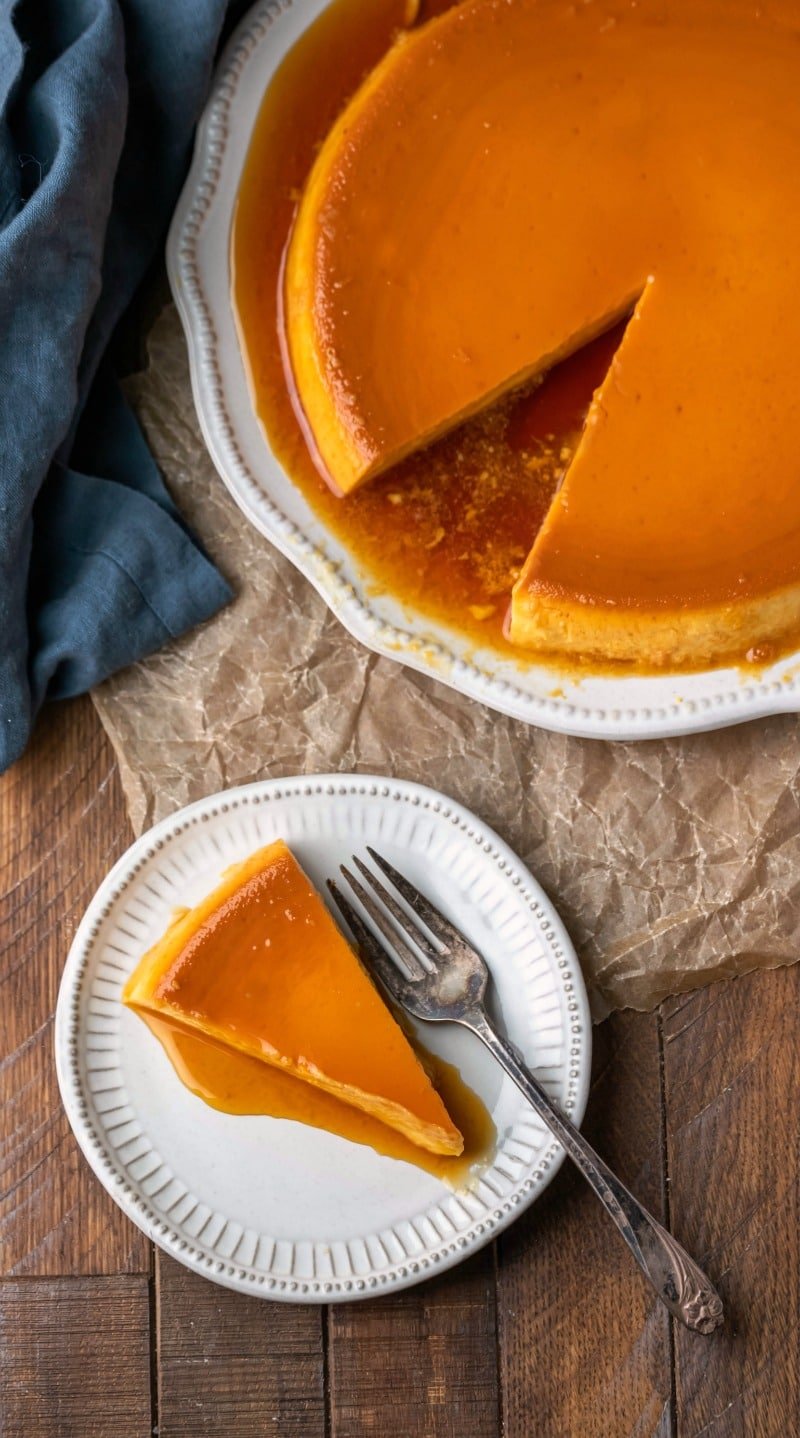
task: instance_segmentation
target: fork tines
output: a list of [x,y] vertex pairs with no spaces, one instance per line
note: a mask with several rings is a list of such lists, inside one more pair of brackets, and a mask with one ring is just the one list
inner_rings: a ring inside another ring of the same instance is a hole
[[406,1002],[411,985],[406,974],[388,953],[347,897],[341,891],[335,881],[327,880],[327,886],[333,899],[351,931],[364,961],[376,976],[391,998],[401,1005]]
[[[465,942],[464,937],[414,885],[371,847],[367,845],[367,851],[374,862],[383,872],[416,915],[420,918],[428,929],[441,943],[445,953],[455,942]],[[370,877],[374,887],[377,882],[359,862],[355,860],[361,872]]]
[[345,865],[340,866],[341,872],[363,909],[390,950],[390,954],[335,882],[327,882],[330,892],[362,950],[386,987],[396,994],[404,979],[413,983],[435,968],[438,962],[462,936],[417,889],[382,856],[368,846],[368,854],[412,911],[413,918],[381,881],[356,855],[352,861],[363,882]]

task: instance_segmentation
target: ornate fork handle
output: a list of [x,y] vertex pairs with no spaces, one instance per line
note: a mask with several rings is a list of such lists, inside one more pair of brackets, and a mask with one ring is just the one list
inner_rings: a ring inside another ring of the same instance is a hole
[[612,1218],[640,1268],[663,1303],[688,1328],[704,1335],[711,1333],[723,1323],[723,1304],[715,1289],[699,1267],[668,1232],[650,1215],[600,1158],[573,1124],[560,1110],[528,1068],[516,1048],[494,1029],[485,1011],[481,1008],[466,1013],[461,1022],[478,1036],[502,1066],[581,1171]]

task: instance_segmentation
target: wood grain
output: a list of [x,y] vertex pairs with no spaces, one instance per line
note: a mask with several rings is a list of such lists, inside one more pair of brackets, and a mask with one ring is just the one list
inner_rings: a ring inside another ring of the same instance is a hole
[[132,839],[112,752],[88,699],[47,711],[25,758],[0,780],[0,1016],[0,1051],[5,1057],[0,1085],[5,1131],[0,1218],[0,1260],[6,1273],[68,1274],[149,1271],[149,1247],[92,1176],[69,1131],[58,1093],[52,1047],[53,1014],[61,971],[74,931],[99,881]]
[[146,1438],[151,1432],[151,1399],[149,1373],[149,1316],[148,1283],[144,1277],[127,1275],[118,1277],[8,1280],[0,1283],[0,1370],[2,1374],[0,1430],[5,1438]]
[[325,1438],[323,1336],[324,1311],[318,1307],[271,1303],[221,1289],[157,1252],[158,1392],[159,1438],[200,1438],[203,1434],[226,1435],[237,1438],[260,1438],[267,1432],[285,1438]]
[[726,1327],[712,1339],[700,1343],[682,1330],[676,1331],[676,1380],[679,1438],[793,1438],[800,1430],[800,1126],[797,1115],[800,1086],[800,967],[748,976],[664,1005],[664,1052],[672,1229],[717,1281],[728,1312]]
[[711,1438],[792,1438],[800,1432],[800,1141],[795,1099],[800,1085],[800,967],[762,973],[668,1002],[657,1016],[618,1014],[596,1031],[593,1095],[586,1126],[600,1150],[657,1213],[669,1209],[670,1227],[718,1281],[730,1314],[724,1333],[706,1341],[670,1329],[589,1192],[565,1169],[539,1205],[500,1240],[495,1273],[490,1251],[432,1284],[370,1304],[324,1310],[264,1303],[216,1288],[158,1254],[155,1283],[150,1283],[150,1246],[117,1210],[81,1159],[62,1114],[52,1060],[52,1015],[62,964],[75,927],[95,887],[131,838],[112,754],[87,700],[49,711],[26,758],[0,782],[0,1032],[5,1133],[0,1249],[6,1271],[19,1275],[0,1284],[0,1430],[6,1438],[140,1438],[158,1420],[162,1438],[278,1433],[289,1438],[490,1438]]
[[[596,1199],[573,1170],[565,1166],[542,1200],[499,1240],[498,1311],[504,1438],[666,1438],[672,1431],[670,1338],[668,1319],[645,1284]],[[659,1040],[656,1016],[625,1013],[613,1016],[595,1034],[592,1093],[584,1130],[599,1151],[658,1218],[664,1210]]]
[[423,1287],[372,1302],[331,1308],[329,1320],[330,1438],[359,1438],[367,1434],[422,1435],[426,1438],[497,1438],[499,1431],[494,1268],[491,1250],[485,1250],[469,1263]]

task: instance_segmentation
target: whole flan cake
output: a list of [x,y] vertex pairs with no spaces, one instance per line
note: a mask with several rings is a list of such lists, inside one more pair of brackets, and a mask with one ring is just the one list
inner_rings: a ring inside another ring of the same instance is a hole
[[467,0],[397,42],[346,106],[319,152],[299,205],[285,263],[284,334],[296,393],[319,464],[343,495],[585,344],[621,316],[631,315],[623,340],[592,404],[577,450],[513,591],[509,635],[518,646],[658,665],[703,662],[779,638],[800,624],[800,389],[794,367],[800,316],[800,9],[792,0]]

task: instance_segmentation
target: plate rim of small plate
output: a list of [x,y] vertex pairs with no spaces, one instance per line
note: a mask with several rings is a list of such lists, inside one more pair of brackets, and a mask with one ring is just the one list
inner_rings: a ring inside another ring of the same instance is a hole
[[243,18],[224,51],[198,129],[191,168],[173,218],[167,245],[167,273],[187,339],[194,401],[206,445],[223,482],[249,521],[303,573],[347,630],[369,649],[435,678],[475,700],[523,722],[578,737],[635,740],[703,732],[751,719],[800,710],[800,653],[788,654],[756,675],[736,667],[692,673],[653,675],[574,675],[545,664],[514,662],[489,648],[476,652],[474,642],[372,590],[369,576],[309,509],[272,455],[251,405],[230,297],[229,238],[239,177],[249,143],[252,123],[266,83],[291,42],[321,11],[329,0],[259,0]]
[[[82,990],[94,981],[93,965],[101,963],[103,929],[131,885],[153,860],[195,825],[235,813],[236,809],[294,797],[374,799],[387,804],[401,801],[451,826],[498,864],[501,877],[521,896],[533,917],[542,949],[567,1009],[561,1021],[565,1037],[563,1066],[571,1117],[580,1125],[588,1098],[591,1065],[592,1035],[588,998],[575,949],[553,904],[511,848],[483,821],[455,800],[417,782],[370,774],[331,774],[262,780],[200,799],[166,818],[140,836],[110,870],[88,906],[74,938],[62,975],[56,1009],[54,1039],[57,1078],[66,1114],[79,1145],[96,1177],[126,1215],[149,1239],[187,1267],[224,1286],[267,1299],[303,1303],[349,1302],[414,1285],[451,1267],[495,1238],[544,1191],[565,1158],[555,1139],[540,1156],[535,1167],[487,1212],[466,1230],[433,1250],[351,1278],[297,1279],[261,1275],[245,1264],[225,1260],[198,1240],[189,1243],[177,1225],[151,1206],[141,1187],[147,1175],[137,1182],[103,1135],[102,1123],[80,1069],[87,1034],[81,1014]],[[325,1243],[307,1238],[292,1241]]]

